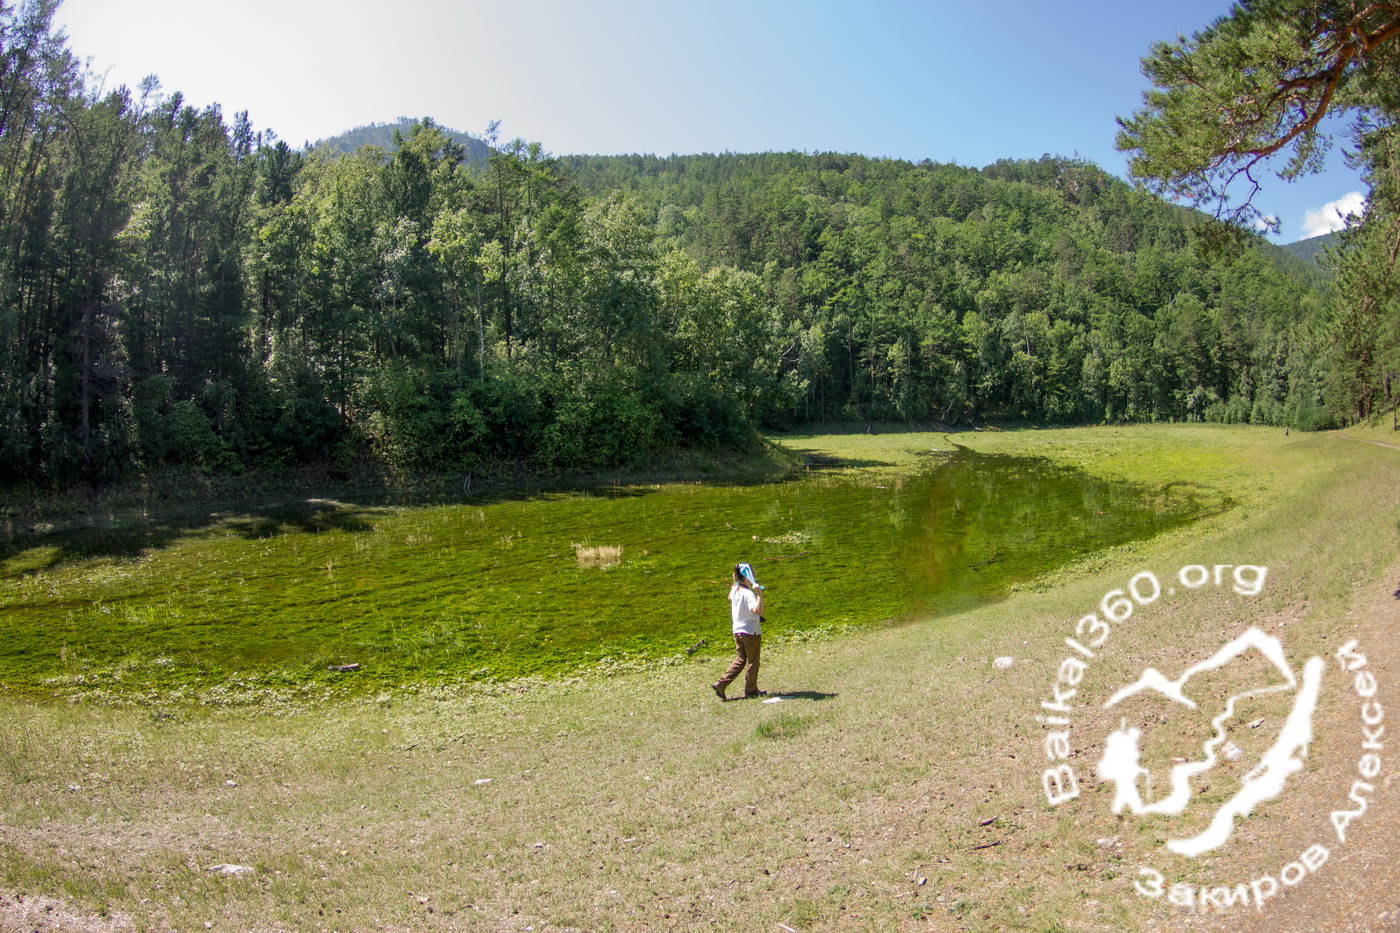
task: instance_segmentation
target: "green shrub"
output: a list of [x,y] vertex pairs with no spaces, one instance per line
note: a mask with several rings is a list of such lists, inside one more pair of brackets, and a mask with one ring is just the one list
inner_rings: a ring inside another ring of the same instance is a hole
[[376,373],[370,380],[365,395],[368,411],[365,426],[376,456],[396,469],[456,469],[476,463],[481,457],[481,443],[486,433],[485,421],[468,391],[456,386],[457,378],[454,373],[396,366]]
[[225,441],[215,431],[211,420],[194,400],[181,400],[171,406],[166,428],[169,441],[167,459],[171,462],[214,472],[237,472],[241,465]]
[[533,459],[542,466],[556,468],[603,467],[636,462],[656,447],[663,423],[659,413],[641,397],[639,393],[615,376],[580,386],[567,384],[562,380],[555,381],[553,397],[553,419],[543,428]]

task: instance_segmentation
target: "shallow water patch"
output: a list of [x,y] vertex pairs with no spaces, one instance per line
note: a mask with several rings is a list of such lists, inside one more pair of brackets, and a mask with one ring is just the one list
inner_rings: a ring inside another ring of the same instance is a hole
[[[417,506],[322,503],[183,521],[56,533],[9,546],[0,569],[0,677],[6,685],[43,694],[195,693],[248,675],[273,676],[280,684],[323,683],[351,691],[423,681],[504,679],[724,649],[729,642],[727,591],[732,564],[748,560],[767,589],[767,635],[781,637],[954,611],[1000,598],[1012,587],[1096,550],[1147,537],[1225,506],[1218,498],[1186,486],[1152,489],[1108,482],[1034,458],[993,456],[961,449],[929,459],[918,472],[890,477],[828,467],[763,483],[683,483],[595,488]],[[580,559],[585,549],[605,548],[608,559]]]

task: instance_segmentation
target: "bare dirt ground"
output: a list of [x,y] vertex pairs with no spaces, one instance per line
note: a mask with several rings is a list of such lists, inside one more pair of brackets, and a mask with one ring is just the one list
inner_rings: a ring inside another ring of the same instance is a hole
[[3,893],[0,897],[0,929],[41,933],[60,931],[76,933],[111,933],[132,929],[129,919],[120,915],[103,918],[86,915],[61,900],[45,896],[31,896]]
[[[1280,870],[1309,844],[1323,844],[1332,853],[1329,862],[1290,891],[1286,888],[1262,910],[1242,911],[1221,922],[1219,917],[1200,928],[1256,933],[1378,933],[1400,930],[1400,756],[1394,740],[1396,722],[1400,722],[1400,566],[1397,562],[1377,584],[1360,593],[1351,616],[1339,622],[1357,641],[1379,686],[1374,698],[1383,712],[1379,775],[1367,780],[1358,769],[1363,750],[1362,700],[1351,687],[1349,701],[1321,706],[1314,724],[1319,737],[1309,756],[1324,763],[1329,776],[1320,799],[1289,801],[1280,809],[1281,822],[1300,822],[1310,811],[1327,819],[1313,820],[1314,834],[1301,837],[1286,832],[1265,843],[1278,853]],[[1366,811],[1345,825],[1345,843],[1339,841],[1331,813],[1359,809],[1349,795],[1358,780],[1374,788],[1361,794],[1368,800]],[[1332,658],[1328,676],[1341,673],[1340,665]]]

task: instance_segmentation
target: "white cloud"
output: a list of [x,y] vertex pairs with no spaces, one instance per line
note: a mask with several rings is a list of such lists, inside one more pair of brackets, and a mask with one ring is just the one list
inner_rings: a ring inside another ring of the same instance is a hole
[[1366,203],[1362,193],[1354,191],[1317,209],[1306,212],[1302,225],[1304,239],[1309,238],[1345,228],[1345,217],[1352,215],[1361,216],[1365,211]]
[[1275,215],[1264,215],[1254,220],[1253,226],[1256,231],[1260,233],[1266,233],[1271,231],[1278,222],[1278,217]]

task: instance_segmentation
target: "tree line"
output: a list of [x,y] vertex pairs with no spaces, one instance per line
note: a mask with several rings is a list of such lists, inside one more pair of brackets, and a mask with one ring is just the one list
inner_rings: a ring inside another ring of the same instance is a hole
[[1156,199],[1079,160],[1004,161],[983,169],[836,154],[554,157],[539,144],[484,134],[488,155],[479,160],[429,119],[399,129],[392,146],[299,150],[215,104],[199,107],[149,81],[137,89],[101,90],[50,25],[58,0],[0,3],[0,477],[13,481],[109,480],[171,465],[226,472],[368,458],[399,470],[449,470],[502,459],[552,471],[631,463],[660,448],[742,446],[757,428],[842,419],[1083,422],[1192,419],[1323,426],[1351,414],[1326,281],[1258,240],[1232,255],[1202,253],[1192,241],[1200,216]]
[[1400,309],[1397,305],[1397,258],[1400,254],[1400,5],[1352,0],[1240,0],[1229,11],[1188,38],[1154,43],[1142,66],[1152,85],[1143,95],[1143,108],[1121,122],[1118,147],[1129,155],[1130,175],[1149,190],[1213,211],[1212,240],[1239,241],[1242,231],[1254,225],[1277,227],[1277,218],[1265,217],[1253,203],[1266,169],[1287,180],[1319,170],[1339,134],[1351,144],[1344,158],[1360,172],[1367,188],[1364,220],[1350,223],[1330,258],[1337,284],[1324,327],[1329,343],[1329,396],[1337,418],[1370,419],[1389,412],[1394,428],[1400,401]]

